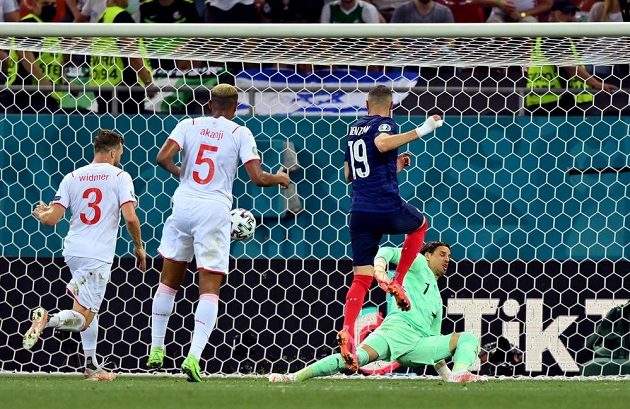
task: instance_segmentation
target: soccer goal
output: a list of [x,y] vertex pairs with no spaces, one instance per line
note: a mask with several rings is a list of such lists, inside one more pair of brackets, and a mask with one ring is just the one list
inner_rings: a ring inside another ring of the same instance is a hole
[[[99,356],[107,356],[124,372],[143,373],[150,342],[151,298],[158,283],[161,262],[156,251],[177,182],[154,164],[157,151],[180,118],[205,114],[210,89],[219,82],[232,82],[239,90],[238,120],[254,131],[265,169],[285,164],[295,185],[287,191],[262,190],[245,183],[246,173],[240,173],[234,188],[234,206],[251,210],[259,224],[251,240],[232,243],[230,272],[222,289],[218,323],[202,358],[202,369],[209,374],[253,374],[294,371],[332,351],[343,313],[343,302],[351,274],[348,221],[348,186],[343,179],[344,141],[348,124],[365,113],[365,95],[372,86],[382,83],[395,91],[393,117],[404,132],[422,123],[427,114],[443,114],[446,124],[433,135],[411,143],[412,166],[399,175],[401,195],[428,215],[431,224],[426,239],[450,242],[454,262],[441,291],[446,309],[442,332],[469,330],[481,336],[479,371],[493,375],[629,375],[630,333],[630,198],[629,25],[610,23],[576,23],[465,25],[176,25],[1,23],[0,52],[4,85],[1,90],[0,249],[0,372],[75,372],[82,366],[79,337],[48,333],[32,352],[21,349],[21,333],[27,329],[29,312],[38,305],[54,310],[72,305],[64,286],[70,275],[61,258],[62,238],[68,229],[67,221],[53,229],[40,226],[30,214],[34,202],[51,200],[63,175],[91,160],[91,138],[100,127],[114,129],[126,136],[123,168],[132,175],[139,201],[139,214],[152,267],[145,275],[135,269],[129,240],[120,240],[111,280],[100,314]],[[194,274],[190,274],[178,295],[166,340],[166,371],[179,369],[192,332],[197,293]],[[390,302],[379,288],[373,288],[358,323],[362,336],[378,326],[387,313]],[[432,373],[430,368],[402,368],[383,362],[364,369],[365,374],[397,372]],[[399,246],[404,238],[394,235],[386,243]],[[594,77],[582,78],[577,66]],[[151,77],[139,78],[143,68]]]

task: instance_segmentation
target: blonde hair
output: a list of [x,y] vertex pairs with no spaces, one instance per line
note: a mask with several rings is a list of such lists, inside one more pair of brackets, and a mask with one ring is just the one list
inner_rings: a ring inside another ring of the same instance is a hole
[[238,99],[238,93],[235,87],[231,85],[227,84],[219,84],[214,87],[211,92],[211,99],[213,106],[218,106],[222,108],[227,108],[236,103]]

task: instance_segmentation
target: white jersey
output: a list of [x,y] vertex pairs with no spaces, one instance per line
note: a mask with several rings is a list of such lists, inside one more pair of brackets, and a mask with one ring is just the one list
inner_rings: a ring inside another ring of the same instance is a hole
[[77,169],[64,177],[53,200],[53,204],[58,204],[71,211],[70,229],[64,241],[64,257],[72,256],[95,259],[111,263],[114,258],[120,220],[120,207],[124,204],[130,202],[136,203],[133,184],[129,174],[117,167],[106,163],[94,163]]
[[172,132],[169,138],[179,145],[182,152],[181,163],[180,184],[174,195],[174,199],[185,197],[210,199],[223,202],[231,208],[232,204],[232,188],[240,159],[242,163],[260,159],[254,137],[249,129],[221,116],[217,118],[211,117],[204,117],[184,120],[179,123]]

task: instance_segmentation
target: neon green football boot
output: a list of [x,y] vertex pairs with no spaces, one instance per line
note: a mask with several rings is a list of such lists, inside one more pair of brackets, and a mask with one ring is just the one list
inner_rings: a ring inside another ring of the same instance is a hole
[[201,382],[200,372],[200,368],[198,359],[189,354],[182,365],[182,370],[187,376],[187,380],[190,382]]
[[164,355],[164,350],[161,348],[153,348],[152,346],[149,357],[146,363],[147,368],[152,369],[159,369],[163,367]]

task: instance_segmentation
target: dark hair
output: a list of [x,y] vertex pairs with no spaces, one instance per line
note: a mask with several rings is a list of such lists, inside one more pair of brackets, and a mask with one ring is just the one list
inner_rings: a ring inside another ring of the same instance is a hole
[[368,93],[368,101],[376,103],[380,103],[389,102],[392,98],[392,93],[391,89],[383,85],[377,85],[371,89]]
[[105,129],[100,129],[94,139],[93,143],[94,151],[98,153],[105,152],[115,149],[124,144],[124,139],[122,135],[114,131]]
[[420,254],[433,253],[438,247],[442,246],[446,247],[450,249],[450,245],[448,243],[440,241],[432,241],[424,244],[420,251]]

